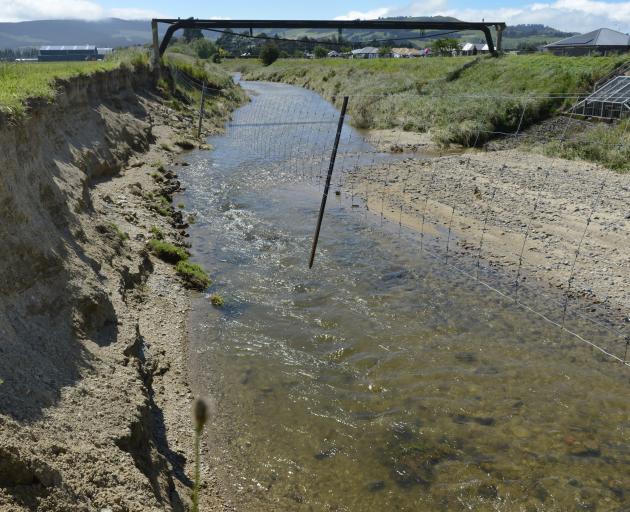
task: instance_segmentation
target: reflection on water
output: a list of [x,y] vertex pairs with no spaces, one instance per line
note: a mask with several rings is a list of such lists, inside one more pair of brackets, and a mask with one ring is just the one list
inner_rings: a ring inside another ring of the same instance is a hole
[[[199,216],[190,233],[195,258],[213,271],[214,290],[225,297],[226,307],[214,310],[206,297],[197,300],[190,318],[191,366],[198,391],[216,399],[216,420],[210,430],[211,462],[219,467],[240,510],[626,510],[630,499],[629,373],[595,355],[554,328],[516,308],[423,253],[409,238],[374,229],[359,213],[334,198],[329,203],[314,271],[306,267],[320,196],[315,179],[325,167],[334,135],[336,111],[312,93],[281,84],[247,84],[255,93],[252,103],[237,111],[227,135],[211,139],[215,151],[192,153],[181,177],[187,191],[181,196],[186,208]],[[351,168],[364,144],[355,132],[346,128],[340,167]],[[278,121],[310,123],[289,125]]]

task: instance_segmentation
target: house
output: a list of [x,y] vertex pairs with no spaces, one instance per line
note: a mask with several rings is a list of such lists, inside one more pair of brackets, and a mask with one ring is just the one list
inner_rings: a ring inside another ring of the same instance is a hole
[[366,59],[377,58],[379,57],[379,49],[374,47],[366,47],[356,50],[352,50],[351,55],[352,53],[352,58],[362,58]]
[[98,51],[95,45],[79,45],[67,46],[44,46],[40,47],[38,55],[38,61],[42,62],[59,61],[89,61],[98,60]]
[[598,54],[605,55],[611,53],[621,53],[630,51],[630,35],[607,28],[602,28],[583,34],[569,37],[547,45],[543,49],[556,55],[567,55],[572,56]]
[[337,58],[342,56],[342,54],[334,50],[328,52],[327,57],[332,58]]
[[414,48],[392,48],[391,55],[395,58],[414,58],[422,56],[422,51],[418,49]]
[[102,60],[108,55],[112,54],[113,52],[113,48],[97,48],[98,60]]
[[475,55],[485,53],[489,53],[489,48],[488,44],[476,43],[471,43],[469,42],[462,45],[460,50],[462,55]]

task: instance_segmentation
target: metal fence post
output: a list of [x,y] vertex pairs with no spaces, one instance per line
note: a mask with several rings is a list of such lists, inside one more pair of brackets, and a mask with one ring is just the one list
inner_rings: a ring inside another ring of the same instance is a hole
[[314,236],[309,263],[309,268],[312,268],[314,261],[320,231],[326,204],[337,153],[342,130],[348,103],[348,96],[344,96],[343,102],[338,124],[336,136],[333,147],[326,181],[321,203],[316,229]]
[[202,124],[204,113],[205,95],[206,91],[206,87],[205,80],[203,83],[199,114],[199,118],[198,131],[197,137],[200,138],[201,136]]

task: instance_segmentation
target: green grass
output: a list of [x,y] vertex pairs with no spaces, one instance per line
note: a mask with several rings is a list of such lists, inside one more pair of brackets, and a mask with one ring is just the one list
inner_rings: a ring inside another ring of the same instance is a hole
[[152,239],[148,241],[148,246],[151,252],[164,261],[174,264],[187,260],[189,256],[188,252],[183,248],[161,240],[156,239]]
[[[556,97],[588,92],[595,81],[629,59],[628,55],[605,57],[558,57],[546,54],[522,56],[507,55],[500,58],[448,57],[435,57],[427,59],[384,59],[362,60],[329,59],[315,60],[281,60],[265,68],[245,62],[250,68],[245,75],[246,79],[280,81],[312,89],[338,105],[344,95],[350,95],[349,112],[352,123],[359,128],[401,128],[408,131],[429,132],[435,141],[444,145],[455,143],[470,146],[476,142],[481,143],[492,137],[491,132],[514,132],[520,124],[522,128],[546,118],[572,104],[573,100]],[[228,68],[235,69],[239,64],[239,60],[225,63]]]
[[225,303],[223,297],[217,294],[215,294],[211,296],[211,304],[216,307],[223,307]]
[[192,263],[186,260],[180,260],[176,266],[176,272],[191,286],[196,289],[203,290],[209,287],[212,283],[206,272],[200,265]]
[[626,119],[612,125],[600,122],[595,128],[584,133],[567,133],[567,141],[556,141],[549,143],[543,147],[543,151],[550,156],[559,156],[563,158],[587,160],[600,163],[613,170],[624,172],[630,171],[630,119]]
[[24,115],[27,110],[27,100],[35,98],[47,101],[53,101],[58,92],[57,81],[79,76],[89,76],[95,73],[107,71],[123,66],[133,68],[148,64],[148,58],[145,52],[130,50],[116,51],[109,59],[102,61],[74,62],[54,62],[0,63],[0,111],[18,116]]
[[[203,290],[209,287],[212,283],[206,271],[199,265],[189,261],[189,252],[183,248],[156,238],[149,240],[148,244],[149,250],[159,258],[168,263],[174,264],[177,274],[191,287],[199,290]],[[154,234],[161,234],[160,230],[156,229]]]

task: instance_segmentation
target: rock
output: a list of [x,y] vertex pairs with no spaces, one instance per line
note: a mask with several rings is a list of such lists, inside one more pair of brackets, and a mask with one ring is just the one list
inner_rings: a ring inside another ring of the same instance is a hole
[[484,483],[479,486],[477,490],[477,494],[481,497],[489,499],[493,499],[498,497],[498,492],[496,486],[492,484],[488,483]]
[[377,481],[373,481],[369,483],[368,483],[367,487],[370,492],[377,492],[383,490],[385,487],[385,483],[382,479]]

